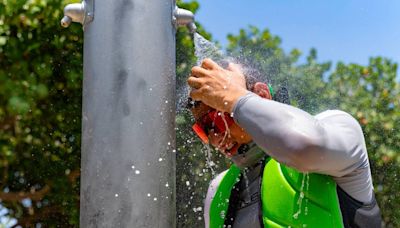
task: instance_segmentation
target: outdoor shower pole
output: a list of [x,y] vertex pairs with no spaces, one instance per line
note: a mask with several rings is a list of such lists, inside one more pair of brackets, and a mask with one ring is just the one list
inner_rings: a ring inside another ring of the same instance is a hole
[[175,35],[174,20],[175,2],[171,0],[97,0],[86,0],[80,4],[71,4],[65,8],[62,25],[67,26],[72,22],[81,22],[84,26],[84,62],[82,138],[81,198],[80,227],[175,227],[175,103]]
[[175,30],[172,23],[172,17],[175,4],[172,0],[97,0],[95,4],[95,20],[85,27],[84,50],[83,117],[81,197],[81,214],[80,223],[81,227],[175,227],[175,156],[174,152],[175,142]]
[[122,1],[110,0],[85,0],[81,3],[68,4],[64,9],[64,16],[61,21],[62,26],[67,27],[73,22],[80,22],[84,28],[84,61],[82,139],[80,227],[176,227],[175,195],[175,44],[175,32],[177,26],[186,26],[192,34],[196,31],[193,14],[189,11],[177,8],[174,0],[126,0]]

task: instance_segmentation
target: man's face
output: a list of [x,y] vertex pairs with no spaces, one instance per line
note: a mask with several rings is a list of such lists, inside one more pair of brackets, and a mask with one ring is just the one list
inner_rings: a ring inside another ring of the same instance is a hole
[[[209,143],[229,157],[235,155],[239,147],[252,141],[251,136],[242,128],[234,122],[233,118],[228,115],[230,114],[219,112],[201,102],[197,102],[197,105],[195,105],[190,109],[196,121],[195,125],[193,125],[193,129],[197,135],[201,138],[204,143]],[[268,85],[257,81],[251,89],[252,92],[265,99],[273,99]]]
[[196,123],[194,126],[195,131],[204,142],[208,143],[208,142],[225,155],[230,156],[234,155],[239,147],[243,144],[249,143],[252,140],[250,135],[245,132],[243,128],[236,124],[233,120],[228,114],[219,112],[206,105],[200,102],[197,106],[192,108],[191,110],[196,121]]

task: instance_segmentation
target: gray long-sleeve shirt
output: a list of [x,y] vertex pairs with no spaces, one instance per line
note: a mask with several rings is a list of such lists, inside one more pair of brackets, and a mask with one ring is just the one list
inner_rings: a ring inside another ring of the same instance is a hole
[[338,185],[352,197],[366,204],[372,200],[373,187],[367,151],[362,130],[357,121],[350,114],[337,110],[331,110],[323,112],[315,116],[295,107],[262,98],[253,93],[249,93],[238,100],[233,111],[235,121],[251,135],[255,143],[259,146],[270,156],[280,162],[303,172],[311,172],[325,174],[332,176]]

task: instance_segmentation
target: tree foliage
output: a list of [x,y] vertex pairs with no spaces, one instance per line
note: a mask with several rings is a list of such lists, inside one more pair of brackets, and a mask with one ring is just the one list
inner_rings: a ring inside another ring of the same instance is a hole
[[62,29],[59,22],[62,15],[63,6],[69,1],[42,0],[22,1],[12,1],[0,0],[0,154],[1,190],[0,197],[4,206],[9,209],[9,215],[17,219],[19,224],[24,227],[32,226],[36,223],[42,223],[48,226],[74,226],[78,225],[79,205],[79,177],[80,159],[82,55],[82,30],[80,26],[74,25],[68,30]]

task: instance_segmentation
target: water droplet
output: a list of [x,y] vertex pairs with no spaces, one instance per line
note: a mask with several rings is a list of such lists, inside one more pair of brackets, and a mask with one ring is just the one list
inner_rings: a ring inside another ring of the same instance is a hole
[[119,195],[117,194],[115,194],[115,197],[119,197]]
[[220,218],[225,219],[225,211],[224,210],[220,212]]
[[169,145],[171,145],[171,142],[166,143]]
[[227,104],[228,106],[228,102],[224,102],[225,107]]
[[146,195],[149,197],[151,197],[151,194],[149,193]]
[[168,104],[168,100],[166,100],[165,103]]
[[174,153],[176,153],[176,150],[174,149],[171,151]]
[[132,165],[131,168],[134,169],[135,167],[136,166]]
[[158,161],[160,162],[164,159],[161,158],[159,158]]
[[165,187],[169,187],[169,184],[168,181],[165,185]]
[[138,174],[136,175],[140,174],[140,170],[135,170],[135,174]]
[[157,201],[157,198],[156,197],[152,200]]
[[190,184],[190,182],[188,181],[186,181],[186,185],[189,186]]

